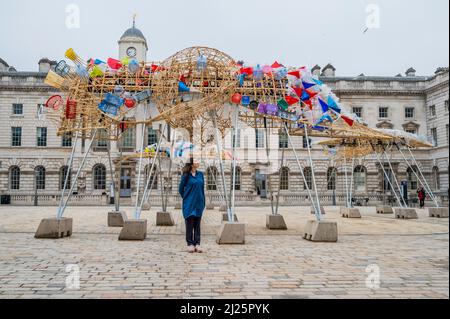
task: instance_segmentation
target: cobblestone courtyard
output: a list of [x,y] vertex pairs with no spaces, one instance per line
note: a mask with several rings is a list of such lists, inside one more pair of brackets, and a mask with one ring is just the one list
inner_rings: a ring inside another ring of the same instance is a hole
[[[67,209],[66,217],[74,217],[73,237],[57,240],[34,240],[34,233],[41,219],[55,215],[56,207],[1,207],[0,212],[0,298],[449,298],[449,248],[448,219],[430,219],[426,210],[419,211],[419,220],[395,220],[393,215],[377,215],[374,208],[362,209],[363,218],[359,220],[344,219],[339,216],[337,208],[328,208],[326,218],[338,221],[339,243],[314,243],[303,240],[301,236],[305,222],[312,217],[307,208],[282,207],[280,211],[285,217],[289,231],[269,231],[265,229],[265,216],[271,208],[238,208],[239,220],[248,223],[246,244],[242,246],[219,246],[215,244],[215,235],[220,225],[221,214],[218,210],[205,212],[203,231],[203,243],[208,250],[207,254],[186,254],[185,249],[183,220],[179,211],[174,211],[177,227],[165,228],[155,227],[155,211],[144,212],[143,217],[149,220],[148,238],[143,242],[119,242],[117,238],[120,230],[106,227],[108,207],[72,207]],[[66,289],[67,265],[76,264],[80,271],[80,289]],[[367,288],[366,281],[371,274],[366,272],[368,265],[376,265],[380,271],[380,287],[376,289]],[[124,208],[131,217],[132,208]]]

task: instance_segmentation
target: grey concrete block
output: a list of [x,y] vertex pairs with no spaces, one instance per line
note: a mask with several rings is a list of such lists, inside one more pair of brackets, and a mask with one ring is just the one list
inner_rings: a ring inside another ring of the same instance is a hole
[[336,222],[328,221],[324,221],[308,220],[305,228],[304,235],[304,239],[311,241],[318,242],[337,242],[338,238],[338,231]]
[[266,216],[266,227],[271,230],[287,230],[287,226],[286,224],[283,216],[278,214],[277,215],[273,214],[269,214],[267,215]]
[[119,240],[143,240],[146,238],[147,232],[147,220],[143,220],[129,219],[124,222],[124,225],[119,236]]
[[149,211],[151,209],[151,205],[148,203],[144,203],[142,206],[142,211]]
[[342,217],[347,218],[361,218],[361,214],[359,210],[360,209],[355,208],[341,207],[341,213]]
[[227,222],[222,224],[216,239],[217,244],[245,244],[245,236],[246,224],[242,223],[233,223]]
[[392,207],[390,206],[377,206],[376,209],[377,214],[393,214],[394,212]]
[[173,217],[171,213],[169,212],[157,212],[156,219],[156,225],[159,226],[169,226],[167,227],[173,226],[175,225]]
[[73,219],[71,218],[49,218],[41,220],[41,221],[35,234],[35,238],[44,239],[57,239],[66,237],[70,237],[72,235]]
[[214,204],[207,204],[206,206],[206,210],[214,210],[215,208]]
[[396,207],[392,209],[394,210],[395,218],[400,219],[418,219],[418,215],[415,209],[411,208],[404,208]]
[[123,227],[125,221],[128,219],[126,213],[123,211],[115,212],[117,211],[113,211],[108,213],[108,227]]
[[[326,213],[325,208],[322,206],[321,205],[320,210],[322,215],[325,215]],[[311,206],[311,211],[310,209],[311,214],[315,214],[315,211],[313,206]]]
[[[222,216],[222,221],[224,222],[228,222],[228,213],[223,213]],[[234,222],[238,222],[238,218],[236,214],[234,214]]]
[[429,216],[430,217],[445,218],[449,218],[449,208],[443,207],[432,207],[428,208]]

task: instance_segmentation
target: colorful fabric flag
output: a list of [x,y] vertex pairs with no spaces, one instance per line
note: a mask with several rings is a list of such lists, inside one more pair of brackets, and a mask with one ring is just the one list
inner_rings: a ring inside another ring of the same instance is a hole
[[341,117],[349,126],[353,126],[354,124],[354,120],[349,117],[345,116],[346,115],[341,115]]
[[323,101],[323,100],[319,98],[318,100],[319,100],[320,105],[322,108],[323,113],[327,112],[329,109],[329,105]]
[[246,68],[241,68],[240,70],[240,74],[245,74],[249,76],[253,74],[253,69],[252,67],[248,67]]
[[293,72],[288,72],[288,75],[294,76],[299,79],[300,79],[301,75],[300,76],[300,71],[291,71]]
[[300,100],[294,97],[290,96],[286,96],[285,99],[285,100],[289,105],[290,106],[291,106],[299,102]]
[[286,110],[287,110],[289,106],[288,102],[284,99],[280,99],[277,103],[277,104],[281,109],[285,111]]
[[188,88],[187,85],[184,83],[180,81],[179,84],[179,92],[190,92],[189,86]]
[[340,113],[341,113],[341,109],[334,100],[331,96],[329,96],[327,101],[330,108],[334,110],[335,112]]
[[272,69],[276,69],[282,67],[283,67],[283,65],[278,63],[278,61],[275,61],[272,65],[271,67]]
[[301,98],[303,94],[303,89],[298,87],[292,87],[293,90],[298,97]]
[[315,83],[313,84],[303,81],[302,82],[304,89],[308,89],[316,85]]

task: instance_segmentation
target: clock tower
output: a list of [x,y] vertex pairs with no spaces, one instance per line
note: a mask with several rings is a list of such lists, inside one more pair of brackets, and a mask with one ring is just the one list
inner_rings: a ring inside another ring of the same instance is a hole
[[148,48],[147,42],[145,37],[141,31],[135,27],[135,20],[133,20],[133,26],[127,30],[125,32],[122,36],[118,42],[119,46],[119,60],[126,57],[130,58],[134,58],[138,60],[138,62],[146,61]]

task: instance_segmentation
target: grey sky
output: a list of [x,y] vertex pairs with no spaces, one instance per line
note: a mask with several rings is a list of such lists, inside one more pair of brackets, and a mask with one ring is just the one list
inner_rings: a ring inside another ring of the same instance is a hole
[[[131,26],[132,14],[137,13],[137,26],[146,35],[150,48],[148,60],[161,60],[186,47],[200,45],[214,47],[226,52],[236,59],[254,63],[271,63],[276,59],[285,65],[313,67],[316,63],[322,66],[330,62],[337,68],[337,75],[393,75],[404,72],[411,66],[415,67],[420,75],[432,75],[437,67],[449,65],[449,0],[218,0],[123,0],[119,1],[93,0],[0,0],[0,57],[19,70],[37,71],[37,60],[44,56],[55,60],[62,59],[67,48],[72,47],[84,57],[102,58],[116,57],[118,53],[117,41],[125,30]],[[366,6],[371,3],[378,4],[380,8],[380,29],[370,29],[363,35],[367,20]],[[67,4],[78,4],[81,11],[79,29],[68,29],[65,25]]]

